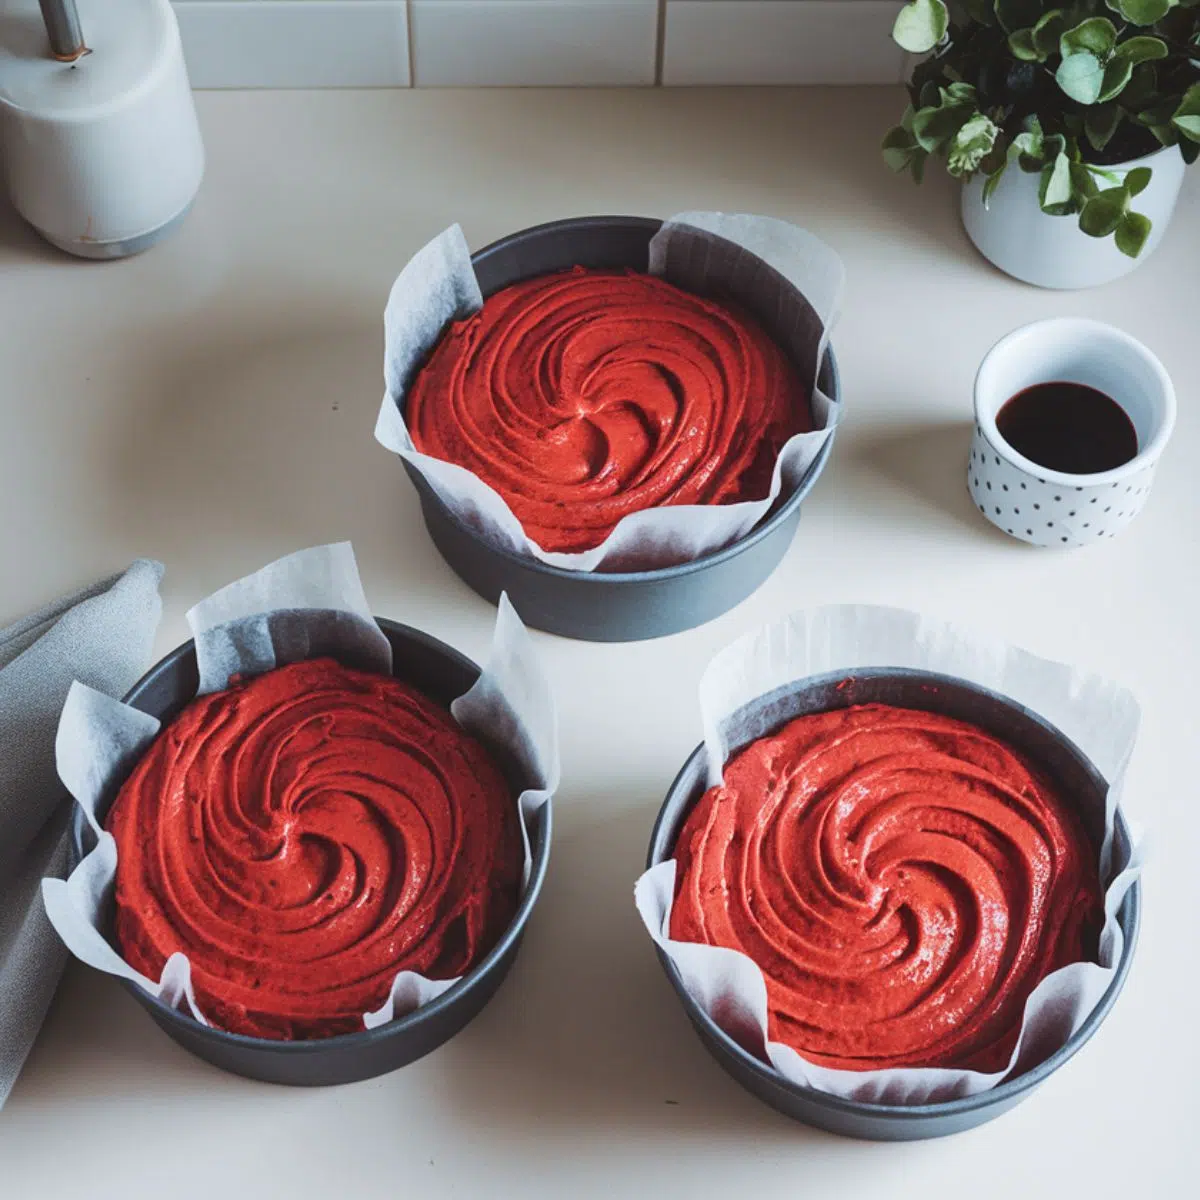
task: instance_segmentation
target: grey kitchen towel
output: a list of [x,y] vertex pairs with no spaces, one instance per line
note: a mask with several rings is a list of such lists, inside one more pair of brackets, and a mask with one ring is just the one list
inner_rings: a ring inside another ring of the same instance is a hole
[[69,688],[76,679],[118,698],[125,694],[149,664],[161,612],[158,588],[164,568],[154,561],[138,560],[124,573],[66,597],[0,633],[0,1108],[4,1104],[42,1023],[66,959],[66,951],[44,913],[39,884],[44,876],[65,873],[66,831],[72,803],[55,770],[55,739],[59,717]]

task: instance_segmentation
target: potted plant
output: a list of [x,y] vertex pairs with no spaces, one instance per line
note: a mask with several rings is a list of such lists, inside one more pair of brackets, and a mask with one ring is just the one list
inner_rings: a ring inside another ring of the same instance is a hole
[[1012,276],[1047,287],[1086,287],[1125,275],[1159,243],[1173,210],[1186,166],[1200,156],[1200,0],[1079,0],[1056,7],[1053,0],[924,0],[911,0],[897,16],[893,37],[905,51],[928,56],[915,67],[909,85],[910,107],[882,143],[886,163],[920,181],[928,157],[939,155],[951,175],[963,180],[962,211],[966,232],[985,257]]

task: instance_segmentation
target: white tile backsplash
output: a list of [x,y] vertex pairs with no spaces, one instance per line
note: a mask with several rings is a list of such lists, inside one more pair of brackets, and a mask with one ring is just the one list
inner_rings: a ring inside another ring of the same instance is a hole
[[905,54],[891,40],[891,29],[900,5],[897,0],[667,0],[662,82],[671,85],[882,84],[902,80]]
[[410,0],[414,75],[417,86],[561,86],[650,85],[654,82],[659,0]]
[[410,82],[407,16],[405,0],[186,0],[175,4],[190,80],[194,88],[406,87]]
[[200,88],[247,87],[462,86],[605,86],[743,84],[895,83],[904,75],[905,58],[889,37],[901,0],[177,0],[176,7],[193,85]]

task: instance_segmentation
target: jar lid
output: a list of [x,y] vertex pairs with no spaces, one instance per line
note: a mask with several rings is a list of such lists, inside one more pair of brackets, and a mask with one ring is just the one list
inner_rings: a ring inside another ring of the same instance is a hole
[[178,43],[178,28],[168,0],[77,0],[80,23],[89,52],[70,64],[58,61],[52,56],[49,40],[37,0],[0,0],[0,107],[5,105],[27,116],[66,121],[93,119],[111,107],[118,108],[136,97],[138,91],[151,86]]

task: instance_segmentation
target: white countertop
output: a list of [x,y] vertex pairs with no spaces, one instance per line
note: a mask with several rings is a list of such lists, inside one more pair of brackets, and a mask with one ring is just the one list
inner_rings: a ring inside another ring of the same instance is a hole
[[[1181,1081],[1200,1070],[1194,1015],[1200,967],[1194,917],[1200,752],[1192,678],[1200,668],[1200,364],[1196,320],[1200,172],[1193,172],[1163,249],[1127,281],[1084,294],[1046,294],[1002,278],[972,252],[956,220],[954,188],[936,171],[920,190],[882,167],[877,142],[903,107],[898,90],[780,91],[229,93],[199,96],[210,170],[196,209],[179,236],[137,260],[77,265],[46,249],[8,213],[0,213],[0,626],[64,591],[149,555],[167,563],[161,650],[185,638],[184,610],[199,597],[289,551],[328,540],[353,539],[372,606],[483,657],[495,612],[454,577],[430,545],[401,464],[371,437],[381,395],[382,307],[395,272],[431,235],[457,219],[473,246],[550,218],[594,212],[666,214],[691,207],[761,212],[797,221],[830,241],[848,264],[847,312],[835,337],[849,414],[784,565],[752,599],[705,628],[656,642],[615,648],[534,635],[560,701],[564,769],[549,878],[512,977],[478,1021],[433,1055],[384,1079],[323,1091],[288,1090],[229,1077],[179,1050],[115,982],[74,965],[0,1122],[0,1196],[3,1200],[255,1197],[788,1197],[1185,1197],[1200,1173],[1196,1090]],[[631,905],[652,822],[671,778],[700,735],[695,685],[708,658],[737,634],[790,609],[837,600],[918,607],[1114,676],[1144,702],[1144,731],[1129,778],[1127,808],[1154,836],[1142,936],[1128,986],[1092,1043],[1025,1103],[990,1125],[943,1141],[892,1145],[844,1141],[789,1122],[741,1090],[703,1051],[665,978]],[[1089,315],[1117,323],[1155,349],[1176,381],[1180,419],[1147,509],[1124,536],[1080,552],[1038,551],[999,535],[973,510],[963,483],[974,369],[989,345],[1017,324],[1054,314]]]

